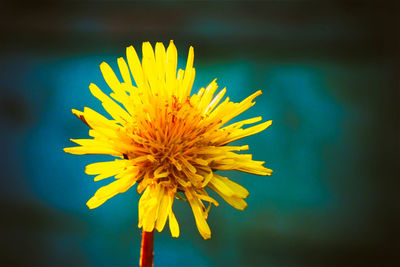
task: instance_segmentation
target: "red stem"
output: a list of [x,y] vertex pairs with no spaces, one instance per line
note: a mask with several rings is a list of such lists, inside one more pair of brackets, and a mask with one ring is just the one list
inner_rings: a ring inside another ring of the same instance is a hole
[[142,233],[141,249],[140,256],[140,267],[153,267],[153,247],[154,231],[150,232],[147,232],[143,230]]

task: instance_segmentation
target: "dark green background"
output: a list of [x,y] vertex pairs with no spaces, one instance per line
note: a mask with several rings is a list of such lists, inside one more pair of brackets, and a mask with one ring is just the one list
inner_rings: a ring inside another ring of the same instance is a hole
[[71,145],[68,138],[86,138],[88,129],[69,112],[71,108],[81,109],[86,105],[102,112],[101,106],[88,91],[89,83],[94,82],[107,91],[98,66],[104,60],[116,69],[116,57],[125,56],[125,47],[132,44],[140,51],[142,41],[163,41],[165,45],[173,38],[178,48],[180,66],[184,66],[189,46],[195,46],[196,90],[216,78],[221,88],[226,87],[231,100],[239,101],[258,89],[264,90],[254,107],[238,118],[243,119],[260,115],[266,120],[273,119],[275,123],[266,131],[238,142],[249,145],[255,159],[265,160],[274,173],[270,178],[232,172],[226,174],[250,190],[249,206],[243,213],[220,201],[220,207],[211,210],[208,221],[212,230],[212,239],[204,241],[197,232],[188,204],[176,201],[175,208],[181,231],[180,239],[172,239],[167,228],[155,238],[155,266],[395,266],[399,249],[399,84],[399,5],[386,1],[375,2],[323,1],[269,1],[265,2],[231,1],[207,2],[159,1],[144,2],[80,1],[17,1],[2,3],[0,7],[0,124],[1,147],[0,228],[1,234],[0,263],[8,265],[43,266],[77,265],[90,266],[137,265],[141,236],[137,224],[137,195],[134,189],[115,197],[96,210],[90,210],[84,205],[96,189],[110,181],[95,182],[83,173],[85,164],[109,158],[101,156],[73,156],[62,152],[62,148]]

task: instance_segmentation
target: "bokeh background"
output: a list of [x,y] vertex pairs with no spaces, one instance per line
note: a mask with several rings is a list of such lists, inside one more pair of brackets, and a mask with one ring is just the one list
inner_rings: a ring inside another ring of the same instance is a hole
[[166,46],[171,38],[175,41],[179,54],[180,66],[184,66],[189,46],[195,46],[196,90],[216,78],[221,88],[227,87],[230,98],[237,102],[258,89],[264,90],[254,107],[242,115],[240,119],[261,115],[266,120],[271,119],[275,122],[268,130],[238,143],[248,143],[255,159],[263,160],[276,172],[269,178],[231,172],[228,176],[250,190],[249,207],[243,212],[235,210],[222,201],[220,207],[210,210],[209,221],[213,235],[211,240],[204,241],[197,232],[192,214],[187,204],[176,201],[175,209],[181,228],[180,239],[171,238],[168,229],[155,235],[155,266],[394,266],[398,263],[399,241],[399,61],[399,4],[386,1],[268,1],[264,2],[238,1],[203,2],[165,1],[109,1],[93,0],[88,2],[76,1],[2,1],[0,5],[0,124],[1,148],[0,159],[2,184],[0,188],[1,230],[0,264],[4,265],[39,266],[101,266],[138,265],[141,232],[137,227],[137,195],[135,188],[115,197],[97,209],[89,210],[84,204],[98,188],[110,181],[94,183],[91,177],[84,174],[84,165],[106,158],[102,156],[75,156],[63,153],[61,148],[72,145],[68,138],[86,138],[88,128],[71,114],[70,108],[82,109],[86,105],[102,112],[101,105],[89,94],[88,85],[92,82],[107,90],[98,66],[105,60],[116,69],[116,58],[125,55],[125,47],[132,44],[140,51],[142,41],[163,41]]

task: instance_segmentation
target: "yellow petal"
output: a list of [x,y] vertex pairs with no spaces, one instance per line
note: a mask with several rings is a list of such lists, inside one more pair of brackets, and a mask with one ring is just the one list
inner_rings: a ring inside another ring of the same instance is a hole
[[256,103],[252,102],[256,97],[262,94],[262,90],[258,90],[258,91],[254,93],[239,103],[232,103],[228,106],[230,106],[231,110],[225,110],[224,115],[222,119],[223,124],[224,124],[245,111],[251,107]]
[[231,188],[231,189],[234,193],[234,195],[241,198],[245,198],[248,197],[249,193],[245,188],[229,179],[227,177],[223,177],[218,175],[214,175],[215,178],[221,181],[226,185]]
[[149,190],[149,192],[146,199],[143,200],[141,204],[142,204],[141,210],[143,211],[142,216],[143,230],[149,232],[153,231],[157,217],[160,203],[164,194],[164,188],[159,184],[151,184],[151,185],[147,187],[146,191]]
[[214,186],[216,188],[226,196],[231,196],[235,195],[235,193],[232,189],[231,187],[230,187],[224,182],[219,178],[216,177],[221,177],[214,174],[209,183],[209,184]]
[[132,83],[132,82],[128,66],[124,58],[120,57],[117,61],[121,74],[122,77],[125,83],[131,85]]
[[209,174],[206,176],[205,177],[203,181],[201,186],[204,187],[206,186],[213,177],[213,175],[214,175],[212,170],[210,170]]
[[217,105],[223,97],[224,96],[226,92],[226,88],[223,88],[213,99],[207,107],[204,112],[204,113],[208,113],[212,111]]
[[209,194],[196,194],[197,197],[202,200],[212,203],[216,206],[219,206],[219,204],[216,200],[209,196],[207,195]]
[[201,158],[195,158],[194,161],[198,164],[202,165],[203,166],[207,166],[208,165],[208,161],[205,160]]
[[109,128],[115,130],[118,128],[119,128],[115,123],[115,122],[110,120],[93,110],[87,107],[85,107],[83,113],[86,120],[91,127],[95,129],[100,127],[103,128]]
[[86,174],[90,175],[94,175],[99,174],[101,174],[95,177],[95,181],[99,181],[99,180],[113,176],[121,172],[126,165],[127,160],[121,160],[115,159],[117,160],[106,162],[99,162],[90,164],[86,166],[85,170]]
[[166,63],[166,85],[167,89],[170,94],[176,94],[176,90],[175,86],[176,80],[177,60],[177,51],[175,46],[172,40],[171,40],[169,45],[167,49],[166,58],[167,62]]
[[273,171],[273,170],[266,168],[262,165],[266,162],[260,161],[254,161],[250,159],[246,160],[239,161],[241,160],[239,160],[234,168],[236,170],[252,174],[263,175],[268,175],[268,176],[272,175]]
[[121,155],[121,153],[114,150],[115,149],[104,147],[86,147],[81,146],[77,147],[69,147],[62,149],[65,151],[64,152],[72,154],[80,155],[91,154],[107,154],[117,156]]
[[69,140],[75,143],[84,147],[91,148],[91,147],[106,148],[113,148],[111,144],[100,141],[102,140],[94,139],[71,139]]
[[186,100],[190,95],[193,85],[195,78],[196,70],[193,68],[185,72],[184,79],[183,78],[182,87],[182,94],[181,98],[182,100]]
[[102,62],[100,65],[100,68],[102,73],[105,80],[108,85],[116,95],[127,95],[121,87],[121,84],[112,69],[106,62]]
[[178,223],[176,218],[172,210],[172,208],[169,213],[169,229],[170,227],[171,236],[176,238],[179,237],[180,232]]
[[217,82],[216,84],[216,79],[215,79],[206,87],[198,106],[200,110],[204,110],[204,113],[206,113],[207,107],[210,103],[214,94],[214,93],[218,87]]
[[106,201],[114,196],[119,193],[122,193],[128,190],[135,182],[135,180],[131,177],[125,177],[124,179],[120,179],[115,181],[108,185],[101,187],[95,194],[86,204],[90,209],[92,209],[96,208],[101,205]]
[[139,200],[138,207],[138,227],[141,228],[143,224],[142,224],[144,217],[144,216],[146,209],[147,203],[149,199],[150,193],[150,187],[147,187],[143,193]]
[[155,52],[155,56],[157,68],[158,77],[161,81],[165,81],[165,74],[166,56],[166,52],[163,43],[159,42],[156,43]]
[[138,88],[139,87],[144,88],[144,80],[142,68],[140,61],[135,50],[133,46],[129,46],[131,47],[127,47],[126,51],[128,64],[133,77]]
[[186,168],[189,169],[190,172],[195,173],[197,172],[197,169],[191,164],[183,157],[182,156],[181,161]]
[[108,113],[116,120],[120,121],[121,119],[124,121],[130,121],[130,115],[120,106],[116,103],[99,89],[95,84],[91,83],[89,86],[89,88],[92,94],[101,101],[103,106]]
[[189,189],[185,191],[185,194],[189,202],[193,212],[198,230],[204,239],[208,239],[211,238],[211,231],[207,223],[204,212],[205,212],[203,209],[204,207],[198,199],[194,194],[190,193],[190,189]]
[[186,66],[185,71],[186,72],[192,69],[194,60],[194,50],[193,46],[190,46],[188,55],[187,62]]
[[153,231],[155,223],[156,218],[157,206],[157,199],[153,198],[149,200],[147,204],[145,213],[143,219],[143,230],[149,232]]
[[241,198],[234,195],[228,196],[222,192],[217,189],[217,188],[210,184],[209,187],[213,190],[219,195],[229,204],[235,208],[240,210],[244,210],[247,206],[247,203]]
[[193,66],[194,58],[194,50],[192,46],[190,46],[187,61],[186,67],[184,72],[184,76],[182,84],[181,100],[185,100],[190,94],[194,79],[195,73]]
[[167,190],[163,195],[160,204],[159,211],[157,220],[156,225],[156,229],[160,232],[162,231],[164,227],[168,216],[171,210],[173,199]]
[[258,117],[257,117],[240,121],[229,125],[225,127],[222,129],[229,130],[236,128],[240,128],[245,125],[250,124],[252,124],[258,122],[262,120],[262,117],[260,116]]
[[84,116],[84,113],[78,110],[74,109],[71,110],[73,114],[77,117],[84,123],[90,127],[91,127],[88,123]]
[[272,120],[270,120],[263,123],[250,127],[246,129],[238,129],[235,131],[224,140],[221,145],[223,145],[234,141],[248,136],[253,135],[262,131],[269,127],[272,123]]

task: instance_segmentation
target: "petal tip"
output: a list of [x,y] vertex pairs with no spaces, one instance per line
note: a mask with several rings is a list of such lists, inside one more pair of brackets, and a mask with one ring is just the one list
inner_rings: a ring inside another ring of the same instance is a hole
[[97,199],[96,197],[92,197],[92,198],[88,200],[86,204],[89,209],[93,209],[98,207],[100,205],[97,205]]

